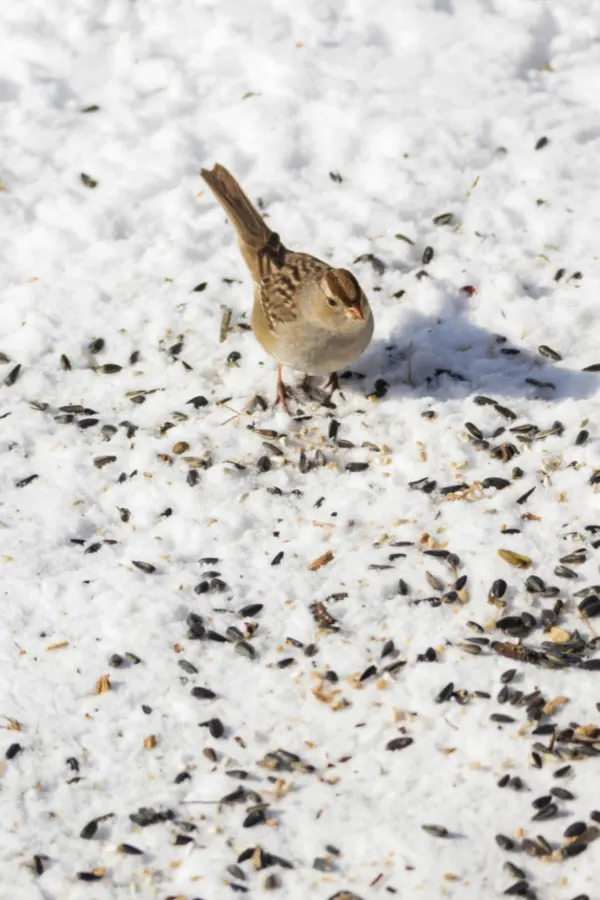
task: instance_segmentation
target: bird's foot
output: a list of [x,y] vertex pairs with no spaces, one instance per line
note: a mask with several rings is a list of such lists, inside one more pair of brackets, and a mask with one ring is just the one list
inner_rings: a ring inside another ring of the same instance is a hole
[[332,372],[325,386],[325,390],[326,390],[329,398],[331,398],[336,391],[340,391],[341,395],[341,390],[339,382],[339,378],[336,372]]

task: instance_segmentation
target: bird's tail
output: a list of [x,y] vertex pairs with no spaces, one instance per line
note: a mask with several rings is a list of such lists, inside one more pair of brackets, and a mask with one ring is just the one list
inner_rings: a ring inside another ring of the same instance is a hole
[[278,237],[267,225],[264,219],[250,201],[236,180],[227,169],[216,163],[211,170],[201,169],[200,173],[227,214],[237,233],[243,256],[256,282],[266,273],[264,264],[268,261],[275,263],[283,250]]

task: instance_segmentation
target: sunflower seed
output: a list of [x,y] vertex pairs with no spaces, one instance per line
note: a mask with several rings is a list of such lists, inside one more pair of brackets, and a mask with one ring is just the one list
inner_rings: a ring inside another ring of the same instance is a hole
[[539,577],[534,575],[529,575],[525,582],[526,591],[533,594],[542,592],[545,590],[546,586],[543,580]]
[[504,595],[506,591],[507,587],[507,583],[502,579],[496,579],[493,583],[489,592],[489,596],[495,599],[501,599]]
[[132,564],[137,568],[142,571],[148,574],[152,574],[156,572],[156,567],[149,563],[142,561],[138,561],[132,560]]
[[98,374],[115,374],[121,371],[122,367],[118,365],[114,364],[107,364],[103,365],[97,366],[92,367],[94,372]]
[[429,834],[436,837],[442,838],[446,838],[450,836],[448,831],[446,827],[437,825],[422,825],[421,828]]
[[560,361],[564,358],[557,352],[550,347],[546,345],[540,345],[538,348],[538,352],[542,355],[555,361]]
[[453,222],[454,218],[453,213],[445,213],[435,216],[432,221],[434,225],[439,226],[449,225]]
[[345,469],[350,472],[361,472],[366,470],[369,466],[369,462],[350,462],[345,465]]
[[390,740],[386,745],[386,749],[392,751],[401,750],[406,748],[413,743],[413,739],[409,737],[400,737]]
[[518,417],[516,413],[510,409],[495,402],[493,403],[494,407],[498,413],[508,420],[514,420]]
[[17,364],[7,375],[4,380],[4,384],[8,387],[14,385],[18,378],[21,369],[21,365]]
[[496,842],[500,848],[506,851],[514,850],[515,845],[514,841],[508,837],[502,834],[497,834],[495,837]]
[[552,818],[557,815],[558,811],[558,806],[553,803],[549,803],[542,808],[532,817],[532,821],[546,821]]
[[519,880],[512,885],[504,891],[504,895],[521,896],[529,895],[529,883],[525,880]]
[[195,687],[191,690],[191,694],[194,698],[204,700],[211,700],[216,698],[216,694],[211,690],[207,688]]
[[588,843],[583,841],[576,841],[572,843],[567,845],[561,849],[561,856],[566,859],[567,858],[572,858],[578,855],[586,850],[588,846]]
[[98,354],[103,350],[105,346],[105,342],[103,338],[97,338],[88,343],[88,351],[92,354]]
[[570,568],[564,565],[559,565],[554,568],[554,573],[557,577],[561,577],[569,579],[575,579],[579,577],[576,572]]
[[484,479],[481,483],[482,488],[486,489],[489,488],[493,488],[497,490],[501,490],[511,485],[509,480],[497,477],[489,477]]

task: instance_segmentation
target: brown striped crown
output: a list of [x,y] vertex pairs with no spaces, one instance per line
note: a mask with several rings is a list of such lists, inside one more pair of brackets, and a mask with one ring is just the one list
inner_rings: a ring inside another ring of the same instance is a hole
[[332,305],[339,303],[348,310],[356,310],[362,313],[362,292],[358,283],[354,276],[348,271],[344,269],[329,269],[324,275],[321,280],[321,288]]
[[352,274],[344,269],[330,269],[321,277],[320,285],[327,299],[327,304],[335,310],[336,306],[340,310],[350,319],[360,323],[364,323],[364,315],[362,305],[363,294],[358,283]]

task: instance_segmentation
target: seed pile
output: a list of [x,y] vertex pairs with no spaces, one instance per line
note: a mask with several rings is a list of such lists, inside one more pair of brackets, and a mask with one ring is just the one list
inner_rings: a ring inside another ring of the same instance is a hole
[[[174,757],[177,729],[194,727],[196,735],[175,770],[160,772],[161,791],[138,791],[134,807],[113,796],[115,810],[77,824],[79,839],[88,843],[87,866],[71,874],[75,879],[116,884],[126,871],[117,860],[144,858],[165,842],[187,854],[186,871],[194,872],[194,851],[223,833],[228,859],[219,877],[234,892],[287,889],[298,872],[314,871],[313,879],[343,884],[352,867],[342,847],[316,846],[313,860],[287,846],[284,835],[298,833],[299,802],[319,785],[341,791],[350,803],[354,790],[345,768],[366,763],[353,735],[368,728],[367,752],[380,754],[382,773],[412,771],[428,742],[426,722],[444,721],[447,709],[463,709],[464,722],[512,740],[514,761],[497,764],[487,787],[521,799],[505,831],[464,835],[493,856],[492,844],[512,858],[503,862],[507,895],[538,897],[536,861],[564,864],[595,851],[597,811],[570,812],[579,799],[576,781],[600,753],[600,706],[568,716],[577,703],[563,673],[592,678],[600,666],[594,620],[600,613],[600,586],[589,582],[598,550],[600,525],[566,518],[539,565],[536,529],[549,539],[535,503],[565,472],[594,497],[594,477],[578,459],[559,455],[582,445],[561,422],[540,428],[495,401],[476,395],[473,402],[510,421],[515,443],[493,444],[506,437],[504,425],[464,423],[448,442],[455,452],[472,452],[453,477],[429,468],[427,428],[442,427],[441,414],[422,416],[422,434],[416,438],[418,477],[401,476],[396,468],[407,448],[383,439],[386,393],[378,384],[370,406],[368,384],[331,402],[313,385],[295,387],[296,416],[281,429],[268,426],[268,403],[258,394],[246,411],[236,411],[229,399],[176,399],[174,412],[149,411],[124,420],[109,407],[38,400],[27,403],[32,413],[57,426],[69,425],[101,492],[112,495],[101,530],[78,529],[62,538],[63,550],[93,586],[103,571],[150,607],[165,589],[186,599],[168,611],[162,627],[170,637],[156,646],[153,627],[134,605],[135,630],[107,652],[104,664],[120,675],[98,674],[92,695],[103,702],[125,690],[139,670],[137,693],[148,676],[161,678],[151,694],[143,689],[137,753]],[[327,740],[299,739],[295,729],[274,726],[283,744],[258,752],[261,718],[248,725],[247,697],[260,685],[257,700],[293,695],[310,705],[306,722],[335,720],[334,731],[349,741],[349,751],[332,759]],[[220,520],[223,510],[204,505],[233,479],[239,502],[264,529],[259,536],[242,530],[232,545]],[[477,549],[452,526],[453,511],[463,508],[468,520],[489,516],[499,495],[503,503],[494,546]],[[172,536],[183,535],[176,522],[199,502],[203,507],[203,522],[192,528],[202,555],[178,551]],[[424,813],[414,816],[422,834],[451,844],[461,830],[448,814],[435,823]],[[372,491],[373,522],[352,507],[356,474]],[[386,513],[385,482],[391,476],[410,513],[398,519]],[[94,776],[91,766],[72,756],[66,784],[82,791]],[[305,610],[303,623],[288,624],[285,596],[301,573],[304,587],[292,609]],[[492,465],[519,460],[508,476],[480,474],[480,451],[485,449]],[[421,673],[445,665],[452,666],[452,678],[430,692]],[[49,481],[44,471],[15,479],[13,488],[32,492]],[[173,403],[167,390],[128,391],[125,381],[122,403],[165,395],[163,405]],[[69,652],[77,638],[47,633],[45,651]],[[166,543],[165,553],[131,540],[139,528]],[[31,751],[21,740],[5,749],[7,766]],[[382,875],[364,886],[383,884],[390,895],[399,890],[392,875]],[[476,555],[484,552],[492,577],[483,585]],[[141,503],[141,478],[151,487],[154,510]],[[255,588],[257,564],[268,573],[269,590]],[[110,341],[96,337],[87,349],[96,356],[105,351]],[[31,868],[41,878],[49,856],[36,854]],[[136,449],[153,446],[143,465],[136,461]],[[343,574],[350,554],[356,555],[350,580]],[[411,703],[404,708],[401,697],[412,682]],[[256,828],[259,843],[247,843],[247,830]],[[535,449],[554,440],[551,457]],[[445,811],[461,807],[459,790]],[[100,444],[114,444],[114,452],[98,454]],[[514,861],[522,852],[533,860],[524,866]],[[174,659],[161,677],[169,646]],[[426,644],[407,637],[429,632]],[[95,428],[97,439],[75,437]],[[127,366],[109,374],[126,379]],[[541,832],[558,821],[563,831]],[[165,690],[175,698],[167,712]],[[104,843],[118,854],[107,859]],[[160,834],[149,845],[145,833]]]
[[[0,550],[3,627],[0,631],[0,786],[3,808],[0,866],[12,897],[155,897],[159,900],[219,900],[232,896],[359,900],[516,896],[553,900],[596,899],[600,820],[600,521],[597,197],[594,91],[581,76],[597,70],[590,0],[575,14],[566,0],[537,15],[488,8],[489,4],[371,4],[366,28],[360,4],[308,5],[296,17],[282,4],[220,0],[208,31],[199,4],[176,0],[167,18],[157,0],[142,4],[72,5],[67,26],[56,4],[24,4],[17,18],[4,16],[6,61],[0,92],[6,122],[0,192],[4,283],[0,340]],[[374,341],[362,358],[339,375],[340,391],[329,397],[320,381],[285,372],[292,418],[273,411],[274,369],[250,335],[251,288],[228,228],[195,174],[217,148],[284,242],[353,269],[377,315]]]

